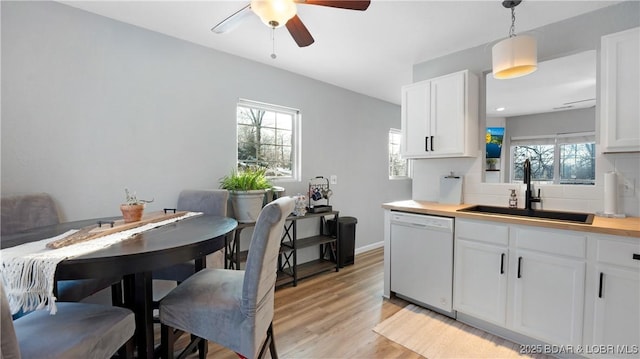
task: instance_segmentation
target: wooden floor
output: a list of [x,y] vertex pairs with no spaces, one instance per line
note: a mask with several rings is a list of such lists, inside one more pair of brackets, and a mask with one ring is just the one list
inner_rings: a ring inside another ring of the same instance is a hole
[[[383,299],[383,252],[381,248],[356,256],[355,264],[343,268],[338,272],[328,272],[300,281],[296,287],[289,286],[277,289],[275,295],[274,335],[279,358],[421,358],[421,356],[375,333],[372,329],[375,325],[394,314],[409,303],[396,298],[389,300]],[[237,359],[237,354],[210,342],[208,358],[227,359]],[[179,342],[176,346],[185,345]]]

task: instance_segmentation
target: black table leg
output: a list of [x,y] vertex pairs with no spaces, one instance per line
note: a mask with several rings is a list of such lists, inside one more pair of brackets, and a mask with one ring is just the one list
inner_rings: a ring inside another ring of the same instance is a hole
[[127,304],[130,305],[135,314],[136,327],[135,336],[135,342],[137,350],[137,357],[143,359],[150,359],[154,357],[154,343],[153,320],[152,295],[152,281],[151,272],[143,272],[125,276],[125,295]]

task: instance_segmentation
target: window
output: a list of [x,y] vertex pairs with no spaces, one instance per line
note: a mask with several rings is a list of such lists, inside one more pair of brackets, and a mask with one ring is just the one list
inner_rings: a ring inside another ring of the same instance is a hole
[[401,134],[400,130],[396,129],[390,129],[389,132],[389,178],[394,179],[409,178],[409,162],[407,159],[403,159],[400,154],[401,138]]
[[523,164],[526,158],[530,159],[532,180],[546,183],[565,184],[595,184],[595,135],[591,133],[577,133],[573,134],[565,134],[548,137],[544,136],[536,137],[520,137],[511,139],[511,182],[518,182],[523,181]]
[[238,169],[249,167],[267,168],[267,175],[272,179],[299,179],[299,123],[300,115],[298,110],[272,105],[245,100],[240,100],[237,107],[237,157]]

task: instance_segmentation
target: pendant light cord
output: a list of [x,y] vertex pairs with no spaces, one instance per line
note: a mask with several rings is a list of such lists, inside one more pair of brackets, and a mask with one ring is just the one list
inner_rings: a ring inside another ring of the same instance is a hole
[[515,6],[511,7],[511,19],[512,21],[509,33],[509,38],[514,37],[516,36],[515,29]]
[[277,55],[275,53],[275,27],[272,27],[272,54],[269,56],[273,59],[276,59]]

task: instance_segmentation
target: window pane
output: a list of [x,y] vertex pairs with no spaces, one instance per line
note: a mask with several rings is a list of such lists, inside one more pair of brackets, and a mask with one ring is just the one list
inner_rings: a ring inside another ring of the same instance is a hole
[[297,111],[283,108],[281,112],[278,106],[254,103],[247,101],[242,101],[238,106],[237,115],[238,167],[242,168],[249,166],[266,167],[268,176],[283,178],[291,178],[295,176],[296,171],[294,167],[296,160],[293,144],[298,142],[293,138],[295,134],[294,127],[296,126],[295,122],[298,118]]
[[400,177],[408,177],[408,161],[400,156],[400,151],[401,135],[399,131],[392,128],[389,132],[389,141],[388,145],[389,157],[389,178]]
[[512,147],[513,155],[513,179],[521,181],[524,179],[524,174],[523,167],[525,159],[529,158],[531,163],[531,179],[537,181],[553,181],[554,167],[554,145],[521,145]]
[[560,145],[560,183],[565,184],[595,184],[595,143],[580,143],[578,144],[564,144]]
[[292,130],[293,120],[293,116],[289,114],[278,114],[276,120],[276,122],[277,128],[290,131]]

